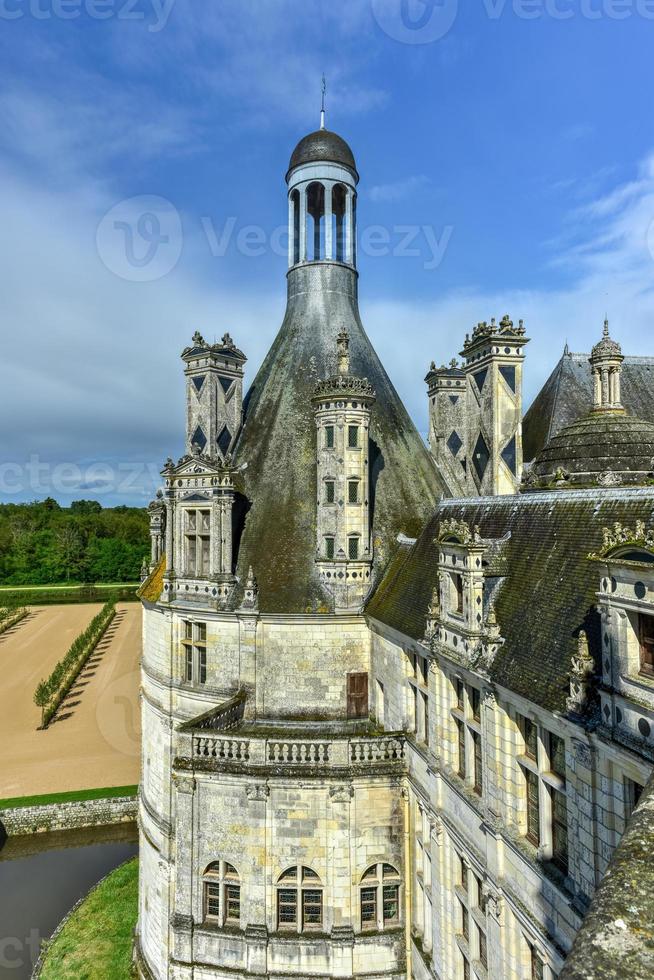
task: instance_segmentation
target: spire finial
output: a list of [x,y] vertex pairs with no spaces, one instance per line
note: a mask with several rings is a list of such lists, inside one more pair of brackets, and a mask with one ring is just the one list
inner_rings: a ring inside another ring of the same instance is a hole
[[320,129],[323,130],[325,129],[325,111],[326,79],[324,72],[322,76],[321,92],[322,92],[321,106]]
[[604,329],[603,336],[607,338],[610,336],[609,331],[609,325],[608,314],[605,315],[604,324]]

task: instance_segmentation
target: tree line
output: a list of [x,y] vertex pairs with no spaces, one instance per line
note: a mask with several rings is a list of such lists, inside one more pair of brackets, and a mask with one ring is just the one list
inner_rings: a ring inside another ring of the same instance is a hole
[[76,500],[68,507],[61,507],[53,498],[26,504],[0,504],[0,585],[28,585],[106,582],[138,582],[142,560],[150,554],[148,513],[146,509],[123,506],[104,509],[99,502],[92,500]]

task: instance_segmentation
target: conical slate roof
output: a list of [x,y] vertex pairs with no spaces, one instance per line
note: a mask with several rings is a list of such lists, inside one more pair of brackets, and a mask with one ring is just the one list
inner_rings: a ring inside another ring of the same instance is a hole
[[350,336],[351,374],[369,379],[377,395],[371,418],[371,513],[375,572],[388,561],[396,549],[398,532],[416,537],[444,491],[429,454],[363,329],[358,312],[355,271],[333,263],[317,263],[295,268],[289,274],[289,296],[285,320],[246,398],[244,424],[236,450],[236,465],[241,468],[241,490],[250,504],[239,548],[237,573],[243,582],[251,564],[259,586],[260,610],[277,613],[330,612],[331,600],[318,581],[315,569],[317,493],[316,460],[316,431],[312,401],[316,381],[335,373],[336,336],[344,327]]

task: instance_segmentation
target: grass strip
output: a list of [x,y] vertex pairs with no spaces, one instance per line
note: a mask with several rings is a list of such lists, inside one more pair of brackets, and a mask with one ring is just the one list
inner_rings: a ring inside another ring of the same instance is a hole
[[138,897],[138,859],[132,859],[111,873],[97,885],[72,913],[61,929],[46,946],[38,980],[128,980],[132,975],[131,966],[133,934],[137,919]]
[[100,799],[137,796],[138,785],[127,786],[91,789],[64,792],[40,795],[26,796],[0,800],[0,810],[74,802],[90,801]]

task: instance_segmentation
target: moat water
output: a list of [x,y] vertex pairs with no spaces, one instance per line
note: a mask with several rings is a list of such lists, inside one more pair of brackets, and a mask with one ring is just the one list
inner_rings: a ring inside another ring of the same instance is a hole
[[9,838],[0,847],[0,980],[29,980],[38,958],[41,942],[48,939],[73,905],[110,871],[138,852],[136,825],[122,826]]

